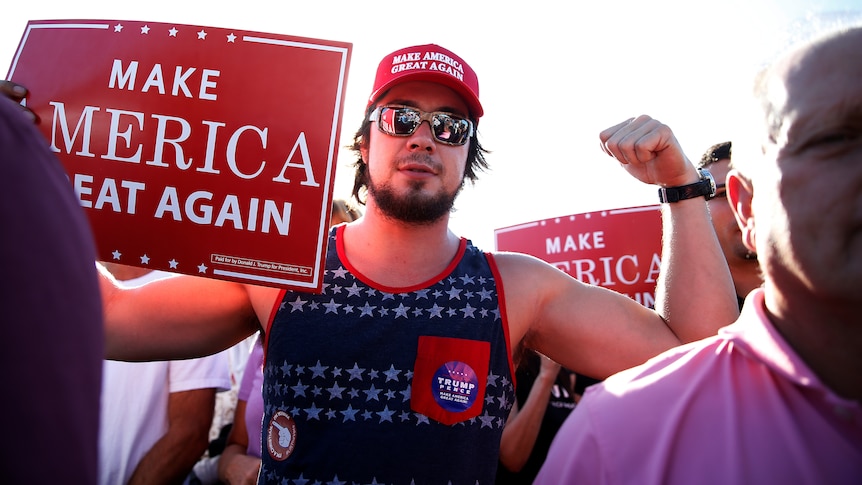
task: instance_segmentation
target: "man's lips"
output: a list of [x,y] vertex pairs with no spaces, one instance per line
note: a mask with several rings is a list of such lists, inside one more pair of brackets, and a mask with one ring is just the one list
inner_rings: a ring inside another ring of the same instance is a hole
[[431,167],[427,165],[418,163],[409,163],[403,165],[399,167],[399,171],[415,173],[419,173],[436,174],[436,171]]

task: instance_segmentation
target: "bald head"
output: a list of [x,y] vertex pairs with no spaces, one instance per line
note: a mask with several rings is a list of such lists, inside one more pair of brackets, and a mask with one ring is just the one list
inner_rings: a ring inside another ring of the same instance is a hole
[[850,116],[859,111],[858,100],[854,100],[854,92],[858,87],[858,80],[862,78],[862,62],[859,51],[862,40],[862,25],[828,34],[813,41],[801,44],[787,52],[759,73],[755,78],[753,107],[756,112],[743,114],[740,118],[740,131],[734,142],[733,166],[746,173],[755,169],[749,162],[757,162],[764,151],[793,147],[791,125],[798,131],[805,129],[806,125],[798,123],[802,106],[823,111],[837,110],[836,116]]
[[787,299],[811,305],[812,300],[862,300],[858,287],[862,284],[862,198],[862,57],[862,28],[854,28],[833,34],[790,51],[759,76],[755,87],[760,109],[759,127],[752,127],[758,134],[759,152],[738,149],[740,143],[734,140],[733,166],[746,176],[740,177],[732,171],[728,180],[728,192],[747,247],[758,254],[767,284]]

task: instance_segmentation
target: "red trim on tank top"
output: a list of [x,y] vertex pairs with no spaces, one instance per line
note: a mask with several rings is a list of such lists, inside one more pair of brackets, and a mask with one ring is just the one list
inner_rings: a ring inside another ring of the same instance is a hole
[[493,253],[485,252],[485,256],[488,261],[491,271],[494,276],[496,282],[498,302],[507,351],[509,367],[513,386],[516,386],[516,375],[513,357],[512,347],[505,303],[505,297],[503,284],[503,280],[500,274]]
[[344,225],[341,225],[336,228],[336,249],[340,260],[346,269],[350,271],[355,277],[372,288],[389,293],[404,293],[416,291],[433,285],[447,277],[456,268],[466,251],[467,240],[464,238],[460,238],[459,247],[455,256],[445,269],[438,275],[424,282],[407,287],[390,287],[375,282],[357,270],[351,265],[346,256],[344,244]]
[[264,327],[263,356],[263,362],[265,365],[267,355],[268,341],[272,324],[283,300],[287,290],[282,288],[279,292],[270,312],[267,323]]

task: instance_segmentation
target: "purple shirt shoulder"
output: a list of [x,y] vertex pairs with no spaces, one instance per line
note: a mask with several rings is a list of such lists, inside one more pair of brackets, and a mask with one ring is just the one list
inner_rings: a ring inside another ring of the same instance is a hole
[[263,375],[262,368],[264,355],[261,336],[255,342],[251,350],[242,378],[238,392],[238,399],[247,401],[245,415],[248,438],[247,454],[260,458],[262,446],[261,436],[262,432],[262,417],[264,411],[262,393]]
[[[8,417],[5,434],[15,438],[15,445],[2,454],[0,465],[7,483],[39,483],[40,476],[52,481],[61,476],[66,483],[97,483],[99,407],[102,359],[104,354],[102,311],[95,265],[95,247],[88,223],[61,165],[36,127],[11,100],[0,96],[0,169],[4,186],[0,192],[0,273],[3,279],[0,306],[3,310],[2,340],[5,344],[0,363],[7,372],[4,385],[13,394],[2,400],[2,415]],[[46,446],[56,450],[48,459],[37,450],[46,450]]]

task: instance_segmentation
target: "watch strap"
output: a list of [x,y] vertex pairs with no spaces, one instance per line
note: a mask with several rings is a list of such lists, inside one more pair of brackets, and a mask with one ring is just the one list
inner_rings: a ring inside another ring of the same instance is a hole
[[716,187],[713,177],[706,169],[699,169],[700,181],[694,183],[681,186],[671,187],[663,187],[658,189],[659,199],[661,203],[674,203],[680,201],[703,196],[708,200],[712,199],[715,195]]

